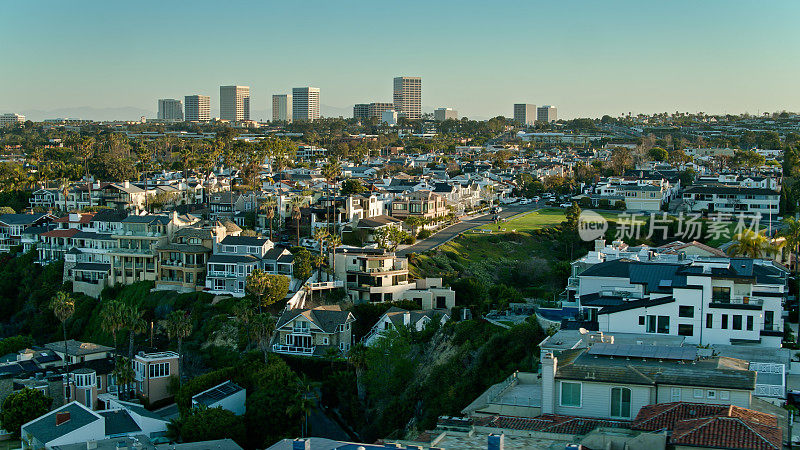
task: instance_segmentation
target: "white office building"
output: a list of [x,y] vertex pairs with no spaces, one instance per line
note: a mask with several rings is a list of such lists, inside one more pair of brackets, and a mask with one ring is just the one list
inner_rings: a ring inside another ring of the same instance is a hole
[[272,95],[272,121],[279,121],[291,123],[293,118],[293,95],[289,94]]
[[210,121],[210,97],[208,96],[196,94],[196,95],[185,96],[185,120],[191,122],[206,122]]
[[458,119],[458,112],[451,108],[439,108],[434,111],[434,117],[435,121],[443,121],[451,119],[456,120]]
[[400,116],[413,120],[420,119],[422,114],[421,109],[421,77],[396,77],[393,81],[393,96],[394,108]]
[[545,105],[537,108],[537,120],[541,122],[551,123],[557,121],[557,108],[553,106],[549,105]]
[[0,126],[4,126],[16,124],[25,122],[25,116],[23,115],[12,113],[8,113],[0,115]]
[[398,115],[397,111],[393,110],[387,110],[382,112],[381,118],[381,122],[386,124],[390,126],[396,126],[397,124]]
[[250,120],[250,90],[249,86],[239,86],[234,85],[230,86],[220,86],[220,119],[235,122],[247,121]]
[[535,104],[514,104],[513,111],[513,115],[514,121],[520,124],[528,126],[534,124],[537,118],[537,108]]
[[293,120],[301,120],[312,121],[320,118],[320,89],[315,87],[299,87],[293,89],[292,112]]
[[158,99],[158,113],[157,117],[159,120],[174,121],[184,121],[184,116],[183,105],[181,101],[176,99]]

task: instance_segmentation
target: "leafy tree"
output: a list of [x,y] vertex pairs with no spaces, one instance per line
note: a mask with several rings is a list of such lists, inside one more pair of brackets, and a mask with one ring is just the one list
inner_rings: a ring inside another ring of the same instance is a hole
[[341,195],[346,196],[363,193],[366,189],[360,180],[355,178],[346,178],[342,183],[341,192],[340,190]]
[[664,149],[660,147],[652,147],[648,152],[648,156],[653,160],[660,162],[667,160],[668,156],[668,152]]
[[0,339],[0,355],[6,355],[11,353],[15,353],[21,350],[32,347],[35,343],[35,341],[31,336],[23,335],[13,336],[2,339]]
[[246,434],[245,424],[242,418],[237,416],[232,412],[219,407],[215,408],[209,408],[204,406],[200,406],[190,410],[187,415],[182,418],[179,428],[181,437],[184,442],[193,442],[224,439],[230,438],[243,446]]
[[[247,276],[246,289],[251,295],[255,296],[259,309],[259,313],[262,309],[262,306],[268,306],[282,300],[288,292],[289,286],[289,278],[283,275],[275,275],[266,273],[259,269],[255,269]],[[295,272],[297,269],[297,259],[295,259]]]
[[268,356],[269,344],[276,325],[276,319],[273,315],[266,313],[259,313],[252,317],[250,329],[251,337],[255,342],[259,349],[263,352],[264,358],[264,363],[268,364]]
[[8,206],[0,206],[0,214],[14,214],[16,213],[14,209]]
[[300,247],[295,247],[291,249],[291,251],[294,257],[294,278],[301,280],[307,280],[311,275],[313,267],[312,258],[310,253],[307,249]]
[[47,413],[52,405],[53,399],[45,395],[42,391],[37,389],[24,388],[21,390],[10,394],[2,403],[2,410],[0,413],[0,420],[3,428],[10,433],[15,439],[19,439],[22,425]]

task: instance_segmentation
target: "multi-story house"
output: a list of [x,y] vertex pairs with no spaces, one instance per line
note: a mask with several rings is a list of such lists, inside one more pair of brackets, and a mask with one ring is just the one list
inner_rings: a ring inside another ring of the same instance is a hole
[[742,344],[780,348],[783,336],[783,304],[788,293],[787,274],[785,269],[769,261],[744,258],[698,258],[691,260],[679,260],[675,262],[650,262],[621,259],[591,265],[577,276],[577,301],[584,318],[597,323],[599,331],[682,336],[686,343],[701,345],[731,345]]
[[63,208],[63,202],[60,206],[59,203],[61,196],[59,189],[52,189],[40,188],[32,193],[32,195],[29,201],[32,208],[41,208],[45,210],[51,210],[59,208]]
[[22,245],[22,240],[23,232],[29,228],[43,225],[55,219],[55,216],[45,213],[35,213],[31,214],[4,214],[0,215],[0,252],[8,252],[12,247]]
[[760,188],[751,188],[736,186],[691,186],[683,191],[683,202],[689,212],[697,212],[739,214],[745,214],[749,215],[758,214],[767,218],[779,215],[780,192],[770,189]]
[[215,294],[231,295],[240,297],[245,294],[247,276],[254,270],[258,268],[268,273],[284,275],[292,279],[294,258],[289,251],[284,248],[275,246],[273,242],[266,238],[261,237],[227,236],[216,247],[213,254],[208,259],[205,290]]
[[352,344],[352,325],[356,319],[350,311],[342,311],[340,307],[335,306],[322,306],[311,309],[291,309],[284,312],[278,320],[272,343],[271,350],[277,353],[295,354],[311,356],[327,356],[330,349],[336,349],[340,352],[348,352]]
[[408,266],[407,259],[398,257],[392,252],[386,252],[380,249],[360,249],[338,248],[332,256],[335,269],[335,277],[345,282],[346,291],[354,303],[394,301],[401,299],[401,294],[405,291],[414,287],[408,278]]
[[631,420],[643,407],[653,404],[680,402],[732,405],[750,409],[756,382],[756,373],[749,370],[746,361],[725,357],[698,359],[695,347],[680,347],[625,345],[596,343],[588,349],[565,350],[560,355],[546,354],[542,362],[540,413]]
[[134,376],[134,388],[136,396],[144,399],[150,404],[157,404],[173,396],[169,393],[170,379],[173,377],[178,377],[180,359],[178,353],[171,351],[149,353],[140,352],[134,356],[133,362]]
[[252,212],[256,210],[257,206],[257,198],[255,193],[241,193],[226,191],[210,194],[209,205],[213,217],[226,217],[231,218],[238,213],[243,212]]
[[111,271],[108,281],[109,285],[133,283],[139,281],[155,281],[157,277],[157,260],[159,253],[157,249],[169,242],[177,230],[186,226],[196,223],[200,220],[192,215],[179,216],[174,212],[170,215],[131,215],[121,221],[121,228],[113,233],[112,238],[117,242],[109,251],[111,266]]
[[158,248],[157,272],[156,289],[190,292],[204,289],[207,263],[215,246],[227,236],[227,228],[218,221],[202,226],[190,226],[182,228],[176,231],[171,242]]
[[427,190],[422,190],[399,195],[393,199],[391,205],[391,215],[400,219],[404,219],[408,217],[417,217],[423,219],[434,219],[446,216],[450,211],[446,204],[445,199],[440,195]]

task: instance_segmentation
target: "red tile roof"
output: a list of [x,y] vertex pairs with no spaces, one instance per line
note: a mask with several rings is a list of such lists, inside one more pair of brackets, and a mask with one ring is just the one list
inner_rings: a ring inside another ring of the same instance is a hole
[[677,424],[670,438],[670,443],[677,445],[702,446],[702,447],[757,450],[778,450],[783,448],[782,430],[777,427],[764,425],[759,423],[738,418],[717,416],[697,419],[683,420]]
[[546,414],[533,418],[528,418],[509,416],[493,416],[481,419],[476,419],[476,425],[480,425],[489,427],[531,431],[535,431],[556,433],[581,435],[586,434],[599,427],[618,428],[630,428],[630,422],[619,420],[605,420],[592,418]]
[[74,229],[57,229],[46,232],[41,234],[41,236],[46,237],[71,237],[78,233],[80,230],[72,228]]
[[776,416],[731,405],[725,405],[684,402],[672,402],[660,404],[648,405],[640,410],[632,424],[632,429],[648,431],[673,430],[679,421],[716,416],[738,418],[774,427],[778,425]]

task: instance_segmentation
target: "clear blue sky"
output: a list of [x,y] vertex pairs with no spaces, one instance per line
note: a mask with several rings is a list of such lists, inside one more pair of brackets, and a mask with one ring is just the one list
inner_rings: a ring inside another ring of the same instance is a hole
[[322,88],[321,104],[342,108],[369,101],[391,101],[391,78],[402,74],[423,76],[423,107],[449,106],[470,117],[510,116],[513,102],[557,105],[561,117],[581,117],[628,112],[701,111],[712,113],[800,110],[800,1],[762,1],[488,1],[407,0],[402,2],[364,1],[138,1],[17,1],[3,3],[0,15],[0,113],[87,106],[99,108],[132,107],[155,112],[157,99],[200,93],[212,95],[212,109],[218,108],[219,84],[250,84],[253,111],[266,111],[270,94],[287,92],[294,86],[310,85]]

